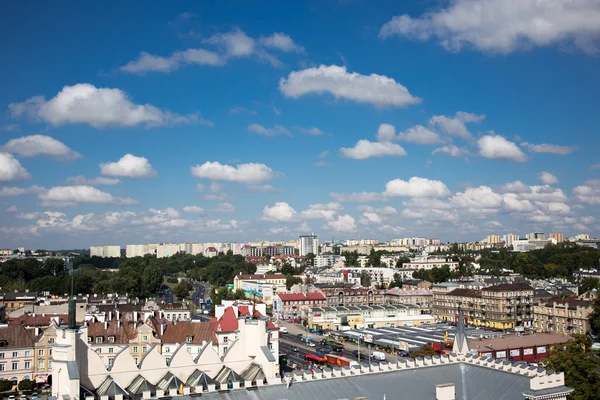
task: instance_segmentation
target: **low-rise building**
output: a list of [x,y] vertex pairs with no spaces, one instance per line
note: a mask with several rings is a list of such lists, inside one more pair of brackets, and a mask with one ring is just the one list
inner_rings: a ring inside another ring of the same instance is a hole
[[361,276],[363,272],[366,272],[370,278],[372,287],[378,284],[390,285],[394,278],[394,274],[398,271],[394,268],[372,267],[340,267],[338,268],[334,268],[334,271],[344,274],[346,281],[356,284],[361,284]]
[[403,280],[402,285],[402,289],[409,290],[430,290],[432,287],[432,283],[426,280],[412,279],[406,279],[408,280]]
[[243,282],[254,282],[266,284],[279,285],[285,285],[286,281],[286,275],[279,273],[275,274],[246,274],[248,275],[240,274],[235,276],[233,284],[234,284],[234,290],[243,289]]
[[306,308],[319,307],[323,307],[327,305],[327,299],[322,293],[316,292],[311,292],[307,293],[291,293],[287,294],[281,293],[275,295],[273,301],[273,313],[280,319],[294,319],[301,315],[303,310]]
[[403,269],[421,270],[419,269],[430,270],[435,267],[439,268],[446,265],[451,269],[449,270],[454,270],[459,268],[459,263],[455,262],[450,259],[438,258],[434,258],[431,257],[427,258],[419,258],[412,260],[408,263],[403,263],[402,265]]
[[28,304],[33,304],[37,300],[38,296],[38,292],[30,292],[27,290],[24,292],[10,292],[0,293],[0,304],[4,304],[6,308],[4,313],[8,314]]
[[16,384],[20,381],[26,379],[33,380],[35,356],[34,354],[36,339],[34,330],[29,330],[22,326],[0,325],[0,380],[7,380],[12,381]]
[[338,306],[362,306],[379,305],[385,303],[385,290],[377,290],[373,288],[333,288],[331,289],[322,289],[321,291],[327,300],[327,305],[331,307]]
[[433,293],[431,290],[421,289],[407,290],[403,288],[393,288],[385,291],[385,300],[386,304],[404,304],[416,306],[420,308],[422,314],[431,314],[433,302]]
[[121,256],[121,250],[120,246],[114,246],[111,245],[107,246],[90,246],[90,256],[93,257],[95,256],[100,257],[108,257],[117,258]]
[[593,306],[594,302],[589,300],[582,300],[575,298],[553,298],[546,302],[534,306],[534,328],[539,332],[551,332],[566,333],[571,335],[576,334],[586,334],[590,330],[589,319],[590,315],[593,311]]
[[419,307],[408,305],[393,305],[388,304],[384,305],[333,307],[314,307],[307,312],[306,316],[309,328],[337,330],[390,327],[409,326],[417,326],[426,323],[433,323],[435,319],[430,315],[421,315]]
[[563,334],[549,333],[540,333],[533,335],[510,335],[497,338],[480,338],[468,340],[469,346],[472,350],[477,352],[479,356],[486,357],[492,357],[499,360],[534,362],[542,360],[548,357],[551,349],[557,345],[563,345],[572,340],[572,337]]

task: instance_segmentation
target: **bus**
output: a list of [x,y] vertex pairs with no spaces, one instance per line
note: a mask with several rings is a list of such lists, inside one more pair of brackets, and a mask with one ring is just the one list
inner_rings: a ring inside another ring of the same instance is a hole
[[325,364],[326,362],[325,358],[317,356],[317,355],[310,354],[306,354],[305,357],[306,360],[314,363],[321,364]]

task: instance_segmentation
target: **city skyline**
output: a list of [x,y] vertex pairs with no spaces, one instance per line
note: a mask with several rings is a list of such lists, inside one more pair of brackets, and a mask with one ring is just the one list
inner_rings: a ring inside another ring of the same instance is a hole
[[[559,232],[568,237],[583,233],[600,237],[600,166],[596,150],[600,145],[593,105],[600,104],[597,47],[600,29],[585,24],[586,16],[600,13],[598,3],[588,0],[546,13],[537,2],[504,3],[499,0],[476,1],[484,12],[501,6],[504,12],[487,12],[492,21],[476,17],[467,0],[431,5],[410,5],[385,2],[373,8],[363,1],[284,4],[273,2],[260,8],[236,2],[187,5],[114,2],[112,7],[78,3],[29,7],[27,2],[4,4],[0,18],[4,36],[16,38],[0,44],[7,61],[1,67],[0,117],[0,248],[85,248],[95,244],[288,240],[315,232],[321,241],[361,238],[431,237],[453,242],[477,241],[500,233]],[[470,27],[458,33],[452,23],[465,15],[471,19]],[[541,17],[550,28],[542,33],[528,29]],[[517,22],[520,32],[505,32],[506,19]],[[578,23],[565,23],[565,14]]]

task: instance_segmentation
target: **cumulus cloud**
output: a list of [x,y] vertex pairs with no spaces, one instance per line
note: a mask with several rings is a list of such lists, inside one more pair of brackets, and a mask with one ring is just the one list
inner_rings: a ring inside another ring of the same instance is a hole
[[136,178],[154,178],[157,174],[149,162],[145,157],[138,157],[131,154],[126,154],[117,162],[104,163],[100,164],[101,174],[109,176],[114,176]]
[[185,206],[184,208],[183,206],[183,211],[187,213],[203,214],[204,213],[204,209],[202,207],[196,206]]
[[459,51],[465,48],[473,48],[484,52],[505,54],[534,47],[544,47],[557,44],[570,43],[587,53],[598,53],[596,42],[600,36],[600,3],[595,0],[564,1],[560,0],[520,0],[516,1],[498,0],[457,0],[451,2],[444,8],[426,12],[416,19],[406,14],[394,17],[381,28],[379,36],[383,38],[397,36],[424,41],[434,38],[448,51]]
[[547,153],[557,155],[569,155],[579,148],[576,146],[569,146],[550,144],[545,143],[541,144],[532,144],[524,142],[520,145],[527,148],[531,151],[535,153]]
[[39,198],[47,205],[60,206],[71,206],[83,203],[110,204],[138,204],[138,201],[128,198],[119,198],[90,186],[80,185],[76,186],[64,186],[54,187],[45,192],[38,194]]
[[82,175],[77,176],[69,177],[65,180],[67,184],[76,185],[87,185],[91,186],[108,185],[116,185],[122,182],[117,178],[98,177],[92,178],[87,178]]
[[121,89],[97,88],[93,84],[81,83],[73,86],[66,86],[54,97],[47,101],[43,96],[35,96],[21,103],[13,103],[9,105],[9,110],[12,116],[16,118],[28,117],[33,120],[47,123],[54,126],[58,126],[66,124],[88,124],[97,128],[112,126],[130,127],[141,125],[149,127],[179,124],[203,124],[212,126],[212,122],[204,120],[197,114],[181,115],[161,110],[150,104],[135,104]]
[[304,53],[305,49],[294,42],[291,37],[284,33],[276,32],[271,35],[266,37],[260,37],[259,42],[262,46],[278,50],[285,52],[291,52]]
[[0,152],[0,182],[10,182],[26,180],[31,179],[31,175],[29,173],[11,153]]
[[352,232],[356,230],[356,225],[355,220],[352,216],[348,215],[339,215],[336,219],[331,221],[327,223],[324,227],[340,233]]
[[226,213],[233,212],[237,209],[236,208],[233,204],[226,202],[224,202],[219,204],[211,211],[215,212],[219,212]]
[[431,197],[436,198],[449,196],[451,193],[447,186],[443,182],[436,180],[430,180],[426,178],[416,177],[412,177],[407,181],[396,179],[390,181],[386,184],[385,195],[392,197],[416,197],[420,198],[425,197]]
[[31,135],[9,140],[4,146],[0,147],[0,150],[24,157],[32,157],[40,155],[48,155],[58,160],[74,160],[82,157],[82,155],[71,149],[63,143],[51,137],[42,135]]
[[503,204],[503,199],[501,195],[496,193],[488,186],[481,186],[473,188],[468,188],[463,192],[456,193],[455,195],[450,198],[450,203],[456,207],[465,208],[473,210],[487,210],[491,212],[499,211]]
[[205,40],[206,43],[213,44],[222,47],[228,57],[246,57],[254,54],[256,47],[256,41],[238,28],[236,28],[231,31],[224,33],[218,33]]
[[357,160],[362,160],[374,157],[380,157],[389,156],[398,157],[407,155],[407,153],[403,147],[395,143],[383,142],[371,142],[368,140],[359,140],[354,147],[348,148],[341,148],[340,151],[341,155],[345,157]]
[[252,184],[258,184],[275,179],[277,175],[272,169],[264,164],[254,163],[240,164],[236,166],[225,165],[218,162],[207,162],[203,164],[190,167],[191,175],[200,178],[204,178],[212,180],[217,180],[237,182]]
[[343,208],[339,203],[332,202],[325,204],[313,204],[309,205],[308,209],[301,212],[298,215],[300,219],[323,219],[330,220],[335,216],[337,212],[342,210]]
[[396,130],[394,126],[390,124],[384,123],[379,126],[378,131],[376,137],[378,141],[383,142],[390,142],[396,140]]
[[446,154],[452,157],[459,157],[464,155],[468,155],[469,153],[468,149],[464,147],[458,147],[455,145],[447,145],[435,149],[433,150],[432,155],[439,154]]
[[379,215],[394,215],[398,213],[396,209],[390,206],[379,208],[367,205],[362,205],[357,207],[358,210],[371,213],[375,213]]
[[308,134],[314,136],[320,136],[326,134],[322,130],[316,127],[306,128],[299,127],[298,130],[299,130],[303,133]]
[[254,123],[248,126],[248,131],[259,135],[266,136],[273,136],[284,135],[291,136],[291,132],[286,128],[280,125],[276,125],[271,128],[267,128],[259,124]]
[[275,221],[289,221],[295,218],[297,212],[286,202],[276,202],[272,207],[265,206],[263,210],[263,214],[262,219],[266,220]]
[[564,192],[560,189],[552,187],[548,185],[539,186],[530,186],[531,192],[520,193],[520,198],[528,200],[546,202],[563,202],[567,200],[567,197]]
[[443,141],[439,134],[430,130],[425,127],[421,125],[417,125],[399,133],[398,138],[405,141],[420,144],[426,145],[442,143]]
[[556,185],[559,181],[557,177],[547,171],[543,171],[539,173],[538,174],[538,178],[546,185]]
[[587,181],[583,184],[578,186],[573,189],[573,193],[576,199],[583,203],[592,205],[596,205],[600,204],[600,181]]
[[0,188],[0,197],[10,197],[23,195],[30,194],[37,194],[47,190],[43,187],[34,185],[29,187],[4,187]]
[[517,180],[517,181],[512,182],[501,185],[498,188],[498,190],[505,193],[509,192],[518,193],[528,193],[532,191],[530,186],[525,184],[522,182]]
[[281,190],[271,185],[265,185],[267,184],[263,185],[248,185],[247,188],[252,191],[259,192],[277,192]]
[[527,157],[517,145],[501,136],[493,135],[485,135],[479,139],[478,144],[480,156],[491,159],[498,159],[507,161],[522,162],[527,161]]
[[468,139],[472,138],[472,134],[468,130],[465,123],[480,123],[485,117],[485,115],[479,115],[461,111],[458,111],[453,118],[441,115],[433,116],[429,121],[430,125],[438,127],[448,134]]
[[343,193],[330,193],[330,197],[339,202],[362,203],[380,201],[384,200],[384,196],[380,193],[376,192],[356,192],[347,194]]
[[279,89],[285,97],[297,98],[309,94],[320,94],[329,93],[337,99],[344,99],[362,103],[366,103],[381,107],[403,107],[421,103],[422,99],[412,95],[405,86],[386,76],[377,74],[363,75],[355,72],[350,74],[346,68],[334,65],[329,66],[321,65],[322,66],[296,71],[292,71],[287,78],[281,78],[279,82]]
[[360,218],[360,223],[366,225],[373,224],[377,224],[377,225],[381,224],[383,220],[381,216],[380,217],[377,213],[371,212],[363,212],[361,220]]
[[220,66],[225,64],[226,59],[219,54],[202,48],[192,48],[184,51],[178,51],[166,57],[150,54],[146,52],[141,52],[138,59],[131,61],[119,69],[122,71],[137,74],[142,74],[146,72],[159,72],[166,73],[174,71],[185,65],[195,65]]

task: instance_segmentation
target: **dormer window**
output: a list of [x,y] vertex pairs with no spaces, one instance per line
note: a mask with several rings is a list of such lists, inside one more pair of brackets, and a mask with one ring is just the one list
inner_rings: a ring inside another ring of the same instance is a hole
[[103,343],[103,337],[97,337],[96,339],[96,343],[99,344]]
[[186,342],[188,343],[192,343],[193,337],[191,336],[187,336],[186,338]]
[[88,344],[91,344],[93,342],[93,338],[92,337],[88,337],[87,340]]
[[115,337],[113,336],[109,336],[108,338],[108,342],[110,343],[114,343],[115,341]]
[[142,337],[143,342],[144,341],[148,341],[148,337],[149,336],[145,335],[143,336]]

